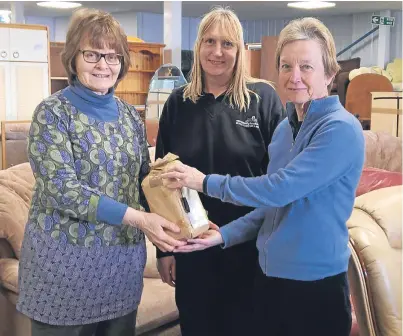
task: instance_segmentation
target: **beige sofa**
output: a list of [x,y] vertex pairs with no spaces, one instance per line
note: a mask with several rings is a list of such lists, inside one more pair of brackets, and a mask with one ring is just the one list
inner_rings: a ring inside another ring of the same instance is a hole
[[[357,197],[352,215],[347,223],[350,239],[350,246],[352,253],[348,273],[352,299],[354,306],[360,336],[393,336],[402,335],[402,194],[402,186],[396,186],[372,191],[366,194]],[[365,167],[372,167],[394,172],[402,172],[402,140],[385,133],[376,133],[368,131],[364,132],[366,139],[366,154]]]
[[348,272],[349,280],[360,336],[402,336],[402,330],[402,191],[402,186],[395,186],[369,192],[361,196],[357,197],[352,215],[347,223],[350,237],[350,246],[352,253]]
[[[30,336],[30,320],[15,310],[15,306],[18,295],[18,268],[20,252],[30,202],[34,179],[29,163],[25,163],[0,171],[0,322],[0,336]],[[148,256],[144,276],[144,290],[138,313],[136,331],[137,335],[146,334],[158,335],[164,327],[177,320],[179,315],[176,307],[173,288],[165,284],[160,279],[156,267],[155,247],[147,240],[147,250]]]

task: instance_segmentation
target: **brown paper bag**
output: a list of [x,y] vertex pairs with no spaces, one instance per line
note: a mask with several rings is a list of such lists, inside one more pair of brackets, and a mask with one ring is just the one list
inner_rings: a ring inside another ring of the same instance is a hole
[[185,187],[180,190],[176,190],[167,188],[163,185],[163,181],[160,175],[179,157],[169,152],[164,158],[158,160],[151,164],[151,170],[148,176],[142,181],[142,188],[150,208],[150,211],[159,215],[171,222],[177,224],[181,230],[179,234],[166,231],[168,234],[177,239],[187,239],[194,238],[198,236],[209,229],[209,226],[207,214],[201,202],[197,191]]

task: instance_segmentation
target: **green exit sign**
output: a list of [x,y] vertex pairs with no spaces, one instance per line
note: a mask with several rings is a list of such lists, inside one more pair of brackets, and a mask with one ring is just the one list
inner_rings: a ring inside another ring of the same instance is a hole
[[371,23],[377,25],[394,26],[395,21],[395,17],[391,17],[375,15],[372,15]]

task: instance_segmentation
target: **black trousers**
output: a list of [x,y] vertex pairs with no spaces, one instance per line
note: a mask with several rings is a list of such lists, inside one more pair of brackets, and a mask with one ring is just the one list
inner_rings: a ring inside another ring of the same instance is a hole
[[137,310],[133,312],[118,318],[85,325],[69,326],[59,326],[46,324],[35,320],[31,320],[31,328],[32,336],[135,336],[135,330]]
[[264,276],[259,266],[258,268],[255,285],[254,331],[252,335],[259,336],[349,336],[351,327],[351,307],[349,295],[349,290],[346,272],[317,281],[298,281]]
[[252,318],[253,290],[257,256],[255,241],[244,244],[224,250],[219,247],[212,248],[202,251],[176,255],[176,303],[179,310],[182,336],[239,336],[250,335],[250,330]]

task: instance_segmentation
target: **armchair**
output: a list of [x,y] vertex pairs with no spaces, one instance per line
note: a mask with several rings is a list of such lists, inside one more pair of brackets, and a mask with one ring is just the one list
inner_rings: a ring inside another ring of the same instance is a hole
[[330,94],[333,95],[339,95],[339,98],[342,105],[345,106],[347,89],[349,82],[349,74],[351,70],[355,69],[360,68],[360,63],[361,59],[359,57],[346,60],[337,61],[341,68],[335,78],[331,87]]
[[350,239],[350,248],[352,252],[348,273],[352,299],[354,305],[360,336],[378,336],[382,335],[395,336],[402,335],[402,198],[402,186],[395,186],[369,192],[357,198],[352,215],[347,223]]

